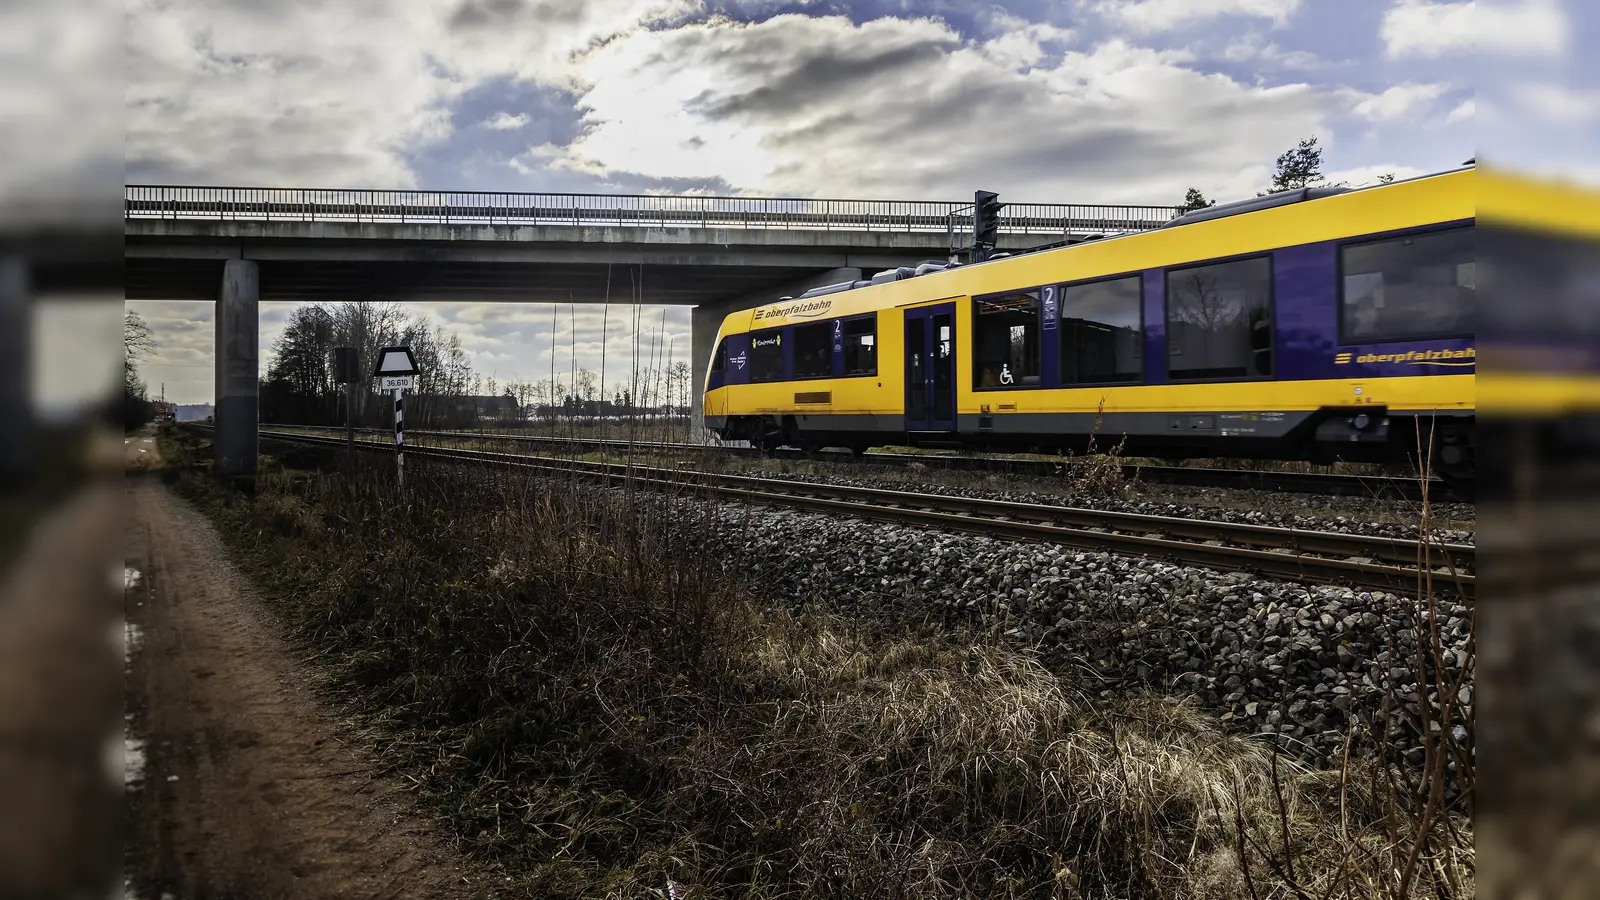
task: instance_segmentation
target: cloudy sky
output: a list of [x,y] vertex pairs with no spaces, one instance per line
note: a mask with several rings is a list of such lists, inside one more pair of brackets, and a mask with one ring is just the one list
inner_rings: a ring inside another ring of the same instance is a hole
[[[1596,95],[1539,75],[1541,66],[1573,62],[1573,47],[1594,46],[1593,4],[1558,0],[1501,0],[1496,4],[1423,0],[655,0],[129,0],[126,24],[126,179],[131,183],[743,194],[955,200],[982,185],[1011,201],[1177,203],[1190,185],[1221,201],[1245,197],[1266,186],[1274,157],[1303,137],[1320,136],[1331,177],[1356,182],[1454,167],[1476,152],[1486,104],[1541,104],[1552,121],[1592,116]],[[576,339],[580,364],[596,369],[603,344],[618,352],[632,343],[630,315],[616,315],[603,343],[598,308],[579,308],[574,337],[564,314],[552,341],[549,307],[458,303],[417,308],[460,335],[482,373],[534,379]],[[210,400],[210,309],[202,304],[139,302],[164,348],[147,375],[184,403]],[[1478,94],[1479,53],[1522,67],[1543,90]],[[1547,136],[1517,128],[1488,141],[1509,156],[1558,153]],[[263,305],[263,367],[289,309]],[[666,331],[686,359],[688,310],[667,310]],[[660,328],[659,308],[642,318]]]

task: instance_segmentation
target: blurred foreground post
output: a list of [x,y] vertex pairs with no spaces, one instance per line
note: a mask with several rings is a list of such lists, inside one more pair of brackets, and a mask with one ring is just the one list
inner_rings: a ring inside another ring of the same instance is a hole
[[32,329],[27,264],[20,257],[0,254],[0,484],[13,483],[27,476],[33,461],[33,437],[31,395],[31,357],[29,351]]
[[1487,301],[1479,309],[1480,360],[1476,388],[1487,460],[1477,514],[1478,578],[1482,591],[1474,637],[1484,666],[1476,673],[1482,698],[1476,739],[1478,888],[1483,897],[1591,897],[1600,883],[1600,585],[1600,315],[1600,190],[1577,181],[1484,167],[1479,189],[1480,256]]

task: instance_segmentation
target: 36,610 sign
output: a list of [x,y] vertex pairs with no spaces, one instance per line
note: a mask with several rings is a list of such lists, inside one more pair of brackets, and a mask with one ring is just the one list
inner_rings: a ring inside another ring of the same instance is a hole
[[381,389],[387,391],[391,390],[410,389],[415,389],[415,376],[407,375],[402,376],[381,376]]

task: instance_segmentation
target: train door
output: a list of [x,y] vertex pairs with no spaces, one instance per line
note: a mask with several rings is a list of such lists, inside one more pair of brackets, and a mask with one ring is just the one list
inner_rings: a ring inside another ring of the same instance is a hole
[[955,304],[942,305],[907,310],[905,314],[906,416],[905,427],[908,432],[954,432],[956,428],[955,395]]

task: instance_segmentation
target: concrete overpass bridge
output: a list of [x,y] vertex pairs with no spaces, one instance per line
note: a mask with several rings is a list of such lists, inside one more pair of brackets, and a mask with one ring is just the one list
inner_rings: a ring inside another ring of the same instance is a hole
[[[866,277],[882,269],[948,259],[970,243],[972,204],[958,202],[737,197],[130,186],[125,188],[125,282],[127,299],[188,299],[217,303],[217,467],[222,474],[252,475],[256,466],[257,304],[267,301],[473,301],[601,303],[609,297],[616,302],[693,306],[693,367],[704,372],[716,328],[727,311],[794,295],[821,284]],[[1013,203],[1002,210],[998,250],[1010,251],[1156,227],[1177,215],[1176,207]]]

